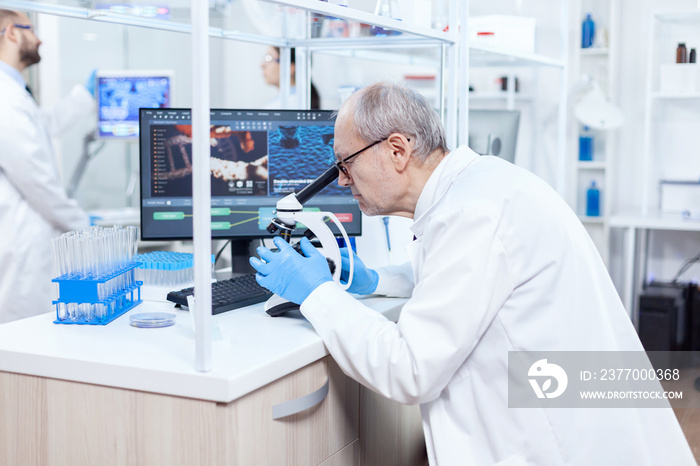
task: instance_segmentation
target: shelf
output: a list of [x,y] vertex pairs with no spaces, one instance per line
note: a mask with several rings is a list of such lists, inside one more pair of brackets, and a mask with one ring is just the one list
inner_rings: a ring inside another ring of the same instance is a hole
[[314,53],[328,55],[366,60],[376,61],[401,65],[411,65],[433,67],[440,67],[440,61],[438,57],[433,59],[423,56],[410,55],[403,53],[395,53],[382,51],[353,48],[345,50],[331,49],[322,49],[314,50]]
[[654,13],[654,16],[657,20],[666,22],[687,23],[700,22],[700,9],[696,10],[678,11],[672,11],[658,12]]
[[[209,27],[209,37],[249,42],[280,47],[287,46],[307,46],[311,48],[321,48],[380,47],[384,48],[401,47],[427,47],[456,43],[456,38],[453,34],[414,25],[397,20],[374,15],[366,12],[314,0],[271,0],[272,3],[298,8],[339,18],[378,26],[407,34],[400,37],[362,37],[354,38],[294,40],[239,32],[237,26],[227,27]],[[106,9],[84,7],[85,3],[79,0],[63,0],[59,3],[48,4],[29,0],[2,0],[3,8],[119,24],[182,33],[191,33],[192,28],[189,17],[179,17],[175,20],[154,18],[120,13]]]
[[661,100],[666,99],[670,100],[689,99],[700,99],[700,92],[687,93],[681,94],[665,93],[659,92],[655,92],[650,95],[654,99],[659,99]]
[[604,161],[578,161],[577,164],[578,169],[585,170],[605,170],[607,167],[607,163]]
[[580,215],[579,218],[582,223],[587,224],[601,224],[601,225],[605,223],[605,217],[601,216],[590,216]]
[[[509,94],[505,91],[498,92],[469,92],[469,100],[509,100]],[[529,101],[534,98],[530,95],[524,95],[520,93],[514,93],[515,100],[522,101]]]
[[542,55],[498,47],[479,45],[470,45],[470,65],[476,67],[499,66],[507,67],[522,66],[545,66],[561,68],[565,66],[561,60]]
[[580,49],[580,52],[581,56],[607,56],[609,52],[609,51],[607,47],[592,47],[590,48],[584,48]]
[[627,228],[632,227],[637,228],[663,230],[682,231],[700,231],[700,219],[683,220],[680,213],[664,213],[657,211],[644,214],[637,211],[632,212],[625,212],[611,216],[610,223],[610,227]]

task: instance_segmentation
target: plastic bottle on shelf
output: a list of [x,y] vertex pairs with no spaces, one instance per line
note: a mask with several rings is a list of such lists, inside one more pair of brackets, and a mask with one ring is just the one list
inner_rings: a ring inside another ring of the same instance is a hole
[[696,50],[695,48],[691,48],[689,55],[689,58],[688,63],[696,63]]
[[600,216],[600,191],[597,187],[595,181],[592,181],[590,186],[587,191],[586,202],[586,215],[590,217],[596,217]]
[[676,51],[676,63],[687,63],[688,61],[687,49],[685,43],[679,43],[677,48]]
[[588,48],[592,47],[595,35],[595,24],[590,13],[586,17],[582,24],[582,48]]
[[593,136],[588,126],[584,126],[580,135],[579,136],[579,161],[593,161],[593,145],[594,141]]

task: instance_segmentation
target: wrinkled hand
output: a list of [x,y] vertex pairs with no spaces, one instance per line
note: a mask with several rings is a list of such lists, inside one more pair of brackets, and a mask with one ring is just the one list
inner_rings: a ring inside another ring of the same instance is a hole
[[[354,259],[354,268],[353,279],[351,285],[347,291],[351,293],[361,294],[365,295],[374,293],[378,285],[379,277],[377,272],[372,269],[367,268],[356,254],[352,252]],[[349,275],[349,249],[346,247],[340,249],[342,263],[341,274],[341,283],[347,283]]]
[[289,301],[300,304],[320,285],[332,279],[326,258],[313,247],[307,238],[302,238],[300,243],[303,256],[294,250],[292,246],[278,236],[273,240],[280,252],[273,252],[263,246],[256,248],[261,260],[256,257],[251,257],[249,262],[257,270],[256,279],[260,285]]

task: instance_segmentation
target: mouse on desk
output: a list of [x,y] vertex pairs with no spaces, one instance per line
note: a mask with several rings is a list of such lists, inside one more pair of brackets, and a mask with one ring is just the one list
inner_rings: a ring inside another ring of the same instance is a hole
[[289,311],[298,310],[300,306],[297,304],[289,301],[277,295],[274,295],[266,301],[264,307],[267,314],[273,317],[277,317]]

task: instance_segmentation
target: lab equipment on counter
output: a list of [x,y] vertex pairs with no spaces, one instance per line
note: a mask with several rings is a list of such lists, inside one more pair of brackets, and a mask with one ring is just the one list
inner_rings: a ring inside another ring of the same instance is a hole
[[169,251],[155,251],[135,256],[135,260],[139,262],[140,264],[135,273],[137,279],[143,282],[144,286],[166,286],[171,288],[176,287],[184,287],[194,283],[194,254]]
[[[248,274],[212,283],[212,314],[216,315],[220,313],[258,303],[265,301],[273,295],[270,291],[258,284],[255,278],[255,274]],[[184,307],[188,307],[187,296],[194,296],[194,288],[190,287],[182,290],[168,293],[167,300]]]
[[58,299],[54,301],[57,318],[54,322],[61,324],[79,324],[106,325],[141,302],[140,291],[141,281],[135,280],[134,270],[139,264],[133,261],[137,243],[137,230],[134,226],[105,228],[92,226],[87,229],[66,233],[51,241],[55,277],[52,281],[58,284]]
[[150,312],[146,313],[141,313],[130,315],[130,325],[139,328],[160,328],[174,325],[176,316],[175,314],[163,312]]
[[593,217],[600,216],[600,192],[596,185],[596,181],[592,181],[590,186],[587,191],[586,202],[586,215]]

